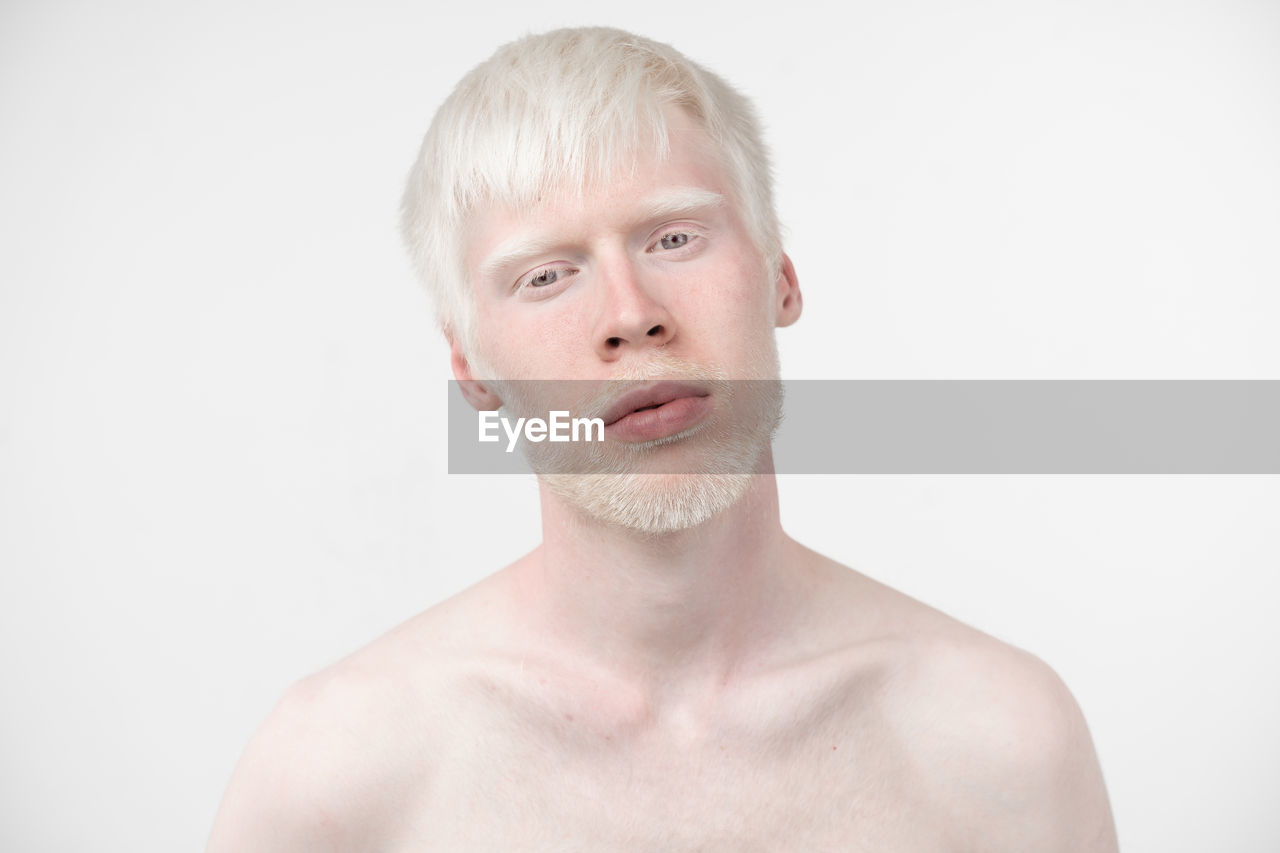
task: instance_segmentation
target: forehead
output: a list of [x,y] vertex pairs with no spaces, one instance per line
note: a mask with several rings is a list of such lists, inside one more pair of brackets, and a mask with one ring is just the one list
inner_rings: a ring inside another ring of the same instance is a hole
[[656,145],[641,148],[608,171],[577,186],[545,187],[528,199],[482,200],[472,208],[465,225],[466,265],[471,276],[492,267],[496,257],[507,253],[502,248],[513,243],[566,240],[602,229],[627,229],[649,219],[676,216],[691,210],[731,206],[734,196],[728,174],[714,145],[702,127],[678,109],[668,112],[665,150]]

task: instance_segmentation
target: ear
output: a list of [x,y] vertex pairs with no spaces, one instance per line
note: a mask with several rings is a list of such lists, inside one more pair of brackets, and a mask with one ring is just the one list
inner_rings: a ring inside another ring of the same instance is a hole
[[471,366],[456,339],[451,333],[445,332],[450,348],[450,359],[453,374],[465,399],[478,411],[495,411],[501,408],[503,402],[483,381],[475,379],[472,373]]
[[796,273],[792,261],[784,252],[777,280],[777,302],[776,323],[777,327],[789,326],[799,318],[802,308],[802,297]]

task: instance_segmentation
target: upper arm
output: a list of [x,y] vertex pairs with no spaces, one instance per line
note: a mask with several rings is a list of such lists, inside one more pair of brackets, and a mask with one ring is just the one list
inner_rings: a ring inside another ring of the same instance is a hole
[[942,656],[949,671],[940,677],[945,687],[937,692],[930,722],[934,766],[948,769],[939,775],[936,789],[953,819],[960,841],[969,849],[1015,853],[1113,853],[1117,847],[1114,824],[1100,767],[1084,717],[1066,686],[1046,664],[1028,654],[992,641]]
[[216,817],[206,853],[291,853],[315,853],[350,849],[368,840],[356,836],[372,806],[369,786],[360,783],[370,775],[355,734],[360,712],[323,676],[311,676],[288,690],[250,741],[235,770]]
[[1032,657],[1012,670],[1018,682],[1009,686],[1009,705],[995,707],[993,721],[1008,732],[990,743],[990,753],[978,768],[979,779],[986,784],[989,827],[981,847],[987,850],[1111,853],[1117,849],[1114,824],[1100,766],[1083,714],[1067,687],[1047,665]]

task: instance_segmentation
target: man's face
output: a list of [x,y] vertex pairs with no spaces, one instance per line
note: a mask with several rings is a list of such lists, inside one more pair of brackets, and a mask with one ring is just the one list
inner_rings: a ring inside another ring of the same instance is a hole
[[579,194],[567,193],[540,199],[527,210],[491,208],[476,211],[469,224],[465,256],[476,298],[477,343],[484,361],[503,379],[607,379],[650,362],[657,352],[723,368],[731,378],[758,377],[762,351],[772,351],[778,290],[739,213],[729,180],[704,132],[680,110],[669,113],[670,156],[640,155],[634,171]]
[[[606,390],[603,403],[646,380],[688,380],[708,391],[710,403],[691,428],[662,443],[620,439],[601,458],[600,475],[567,475],[543,480],[581,506],[585,499],[578,489],[611,490],[630,504],[652,498],[667,507],[684,499],[672,496],[702,489],[685,475],[636,474],[661,455],[665,471],[699,471],[717,480],[701,484],[730,503],[746,486],[728,480],[751,470],[773,432],[777,403],[741,390],[765,383],[732,383],[725,380],[776,379],[778,367],[773,329],[794,319],[800,308],[793,274],[769,271],[741,216],[727,175],[702,130],[679,109],[668,112],[669,156],[638,156],[634,171],[579,194],[567,192],[540,199],[527,209],[486,208],[471,218],[465,255],[476,301],[476,360],[508,395],[504,403],[544,412],[553,406],[557,383],[521,384],[509,380],[582,380]],[[679,517],[629,524],[640,527],[683,526],[708,514],[705,507]],[[517,388],[541,388],[539,400],[512,400]],[[611,427],[610,440],[624,431]]]

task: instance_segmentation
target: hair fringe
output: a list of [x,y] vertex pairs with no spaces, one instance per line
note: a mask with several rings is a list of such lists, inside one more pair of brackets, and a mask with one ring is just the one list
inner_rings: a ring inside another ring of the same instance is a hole
[[557,30],[512,41],[464,76],[436,114],[409,175],[401,206],[401,234],[418,277],[432,297],[441,329],[469,353],[474,351],[474,300],[462,257],[461,237],[467,215],[480,204],[493,202],[518,209],[553,191],[578,191],[633,171],[640,151],[669,155],[669,144],[664,110],[673,105],[684,109],[703,126],[713,143],[721,149],[748,228],[771,266],[781,263],[779,228],[773,203],[771,170],[755,114],[748,100],[717,76],[665,44],[609,27]]

